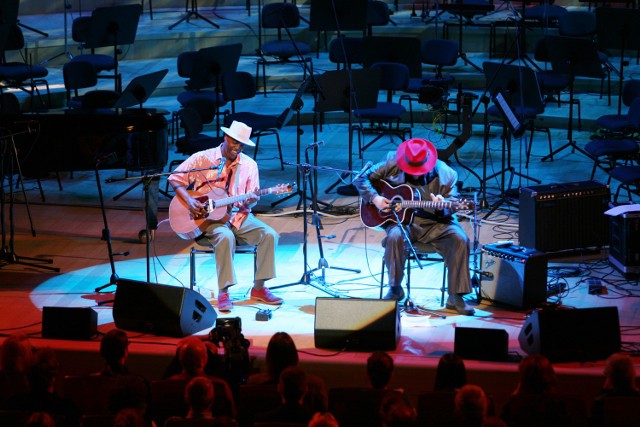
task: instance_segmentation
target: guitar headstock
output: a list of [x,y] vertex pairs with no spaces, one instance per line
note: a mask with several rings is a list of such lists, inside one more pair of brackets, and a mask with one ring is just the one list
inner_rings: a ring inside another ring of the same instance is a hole
[[286,194],[290,193],[294,191],[296,187],[296,183],[282,183],[284,184],[279,184],[274,187],[272,187],[271,192],[273,194]]

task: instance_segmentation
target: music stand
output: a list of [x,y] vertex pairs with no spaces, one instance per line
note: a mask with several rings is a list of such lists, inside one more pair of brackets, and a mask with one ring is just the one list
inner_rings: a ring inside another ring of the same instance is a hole
[[[296,117],[296,160],[297,164],[301,164],[301,136],[303,132],[301,128],[301,111],[304,105],[302,97],[310,85],[312,78],[310,77],[304,81],[298,89],[288,109],[284,122],[286,125],[289,121],[294,113]],[[297,208],[299,209],[302,202],[302,197],[306,197],[299,185],[297,186],[296,191],[289,195],[270,204],[272,208],[283,202],[293,197],[298,196],[300,197]],[[301,177],[300,168],[296,168],[296,182],[300,182]]]
[[448,11],[459,17],[459,33],[458,42],[459,48],[458,57],[462,59],[466,65],[470,65],[478,71],[483,71],[480,67],[468,59],[466,55],[463,51],[463,17],[467,17],[467,21],[471,23],[471,17],[480,14],[494,10],[493,4],[483,0],[453,0],[453,2],[441,5],[443,10]]
[[402,63],[408,67],[410,78],[418,78],[422,77],[421,48],[421,42],[417,37],[387,36],[369,36],[363,38],[363,68],[369,68],[373,64],[379,62],[391,62]]
[[617,114],[621,114],[623,85],[624,77],[624,67],[629,64],[625,59],[625,50],[636,50],[640,49],[640,10],[638,9],[600,7],[596,9],[596,18],[598,41],[598,47],[614,51],[620,57],[619,78],[619,93]]
[[90,29],[85,44],[86,47],[92,49],[103,47],[109,47],[113,46],[113,54],[115,63],[114,70],[115,88],[116,92],[121,92],[121,83],[118,68],[119,64],[118,57],[118,45],[133,44],[135,40],[140,16],[142,12],[142,6],[139,4],[124,5],[107,7],[99,7],[94,10],[92,14]]
[[[138,104],[141,110],[143,104],[151,95],[167,73],[167,69],[162,70],[136,77],[131,81],[115,103],[114,108],[119,109],[125,109]],[[142,179],[113,197],[114,202],[135,188],[144,183]],[[172,198],[167,192],[160,190],[158,191],[168,198]],[[148,233],[146,238],[149,238]],[[137,109],[132,111],[138,111]]]
[[162,70],[138,76],[131,80],[114,105],[114,108],[119,109],[124,109],[138,105],[140,109],[141,109],[144,102],[146,102],[168,72],[168,68]]
[[224,45],[202,48],[197,51],[193,64],[193,70],[187,82],[186,87],[187,91],[197,91],[208,88],[214,88],[215,98],[216,136],[220,137],[220,123],[218,99],[222,96],[222,77],[226,74],[234,73],[237,69],[242,49],[242,43],[236,43],[234,44]]
[[[344,70],[328,71],[317,77],[318,90],[316,94],[315,114],[337,111],[347,112],[348,116],[348,170],[353,170],[352,163],[353,134],[352,130],[353,126],[352,120],[353,110],[358,109],[374,108],[377,103],[381,72],[377,69],[359,69],[355,70]],[[343,173],[336,182],[326,189],[325,193],[329,192],[348,175]],[[317,129],[314,125],[314,139],[317,140]],[[314,118],[314,123],[318,122]]]
[[220,26],[214,22],[205,17],[198,12],[197,0],[191,0],[191,8],[184,16],[174,23],[168,27],[170,30],[181,23],[185,21],[189,22],[192,16],[196,16],[195,17],[203,20],[204,21],[217,28],[220,28]]
[[596,44],[593,40],[569,37],[555,36],[545,36],[544,40],[549,56],[553,71],[559,73],[569,76],[569,88],[570,96],[569,105],[568,142],[564,145],[543,158],[542,161],[548,159],[552,159],[554,155],[566,148],[572,147],[572,153],[576,150],[590,158],[589,154],[579,147],[573,139],[573,117],[574,83],[576,76],[601,79],[604,75]]
[[[492,207],[485,217],[489,216],[503,203],[507,201],[506,193],[512,182],[514,174],[525,179],[540,183],[541,181],[516,171],[515,167],[511,164],[511,137],[521,135],[525,128],[523,124],[527,119],[524,115],[525,110],[543,111],[544,105],[535,72],[528,67],[492,62],[483,62],[483,68],[487,84],[487,90],[506,123],[503,136],[503,146],[501,164],[501,170],[489,176],[486,175],[486,157],[483,166],[483,188],[486,189],[486,182],[494,177],[501,176],[500,186],[501,194],[500,200]],[[508,188],[505,184],[505,175],[508,171],[511,175]],[[488,145],[488,137],[485,135],[485,153]]]
[[319,59],[320,43],[320,32],[336,31],[340,35],[342,31],[362,31],[364,36],[367,26],[367,14],[368,0],[311,0],[310,9],[309,31],[316,31],[317,47],[317,56]]
[[6,45],[8,38],[11,33],[14,24],[17,26],[19,9],[19,0],[3,0],[0,4],[0,49]]

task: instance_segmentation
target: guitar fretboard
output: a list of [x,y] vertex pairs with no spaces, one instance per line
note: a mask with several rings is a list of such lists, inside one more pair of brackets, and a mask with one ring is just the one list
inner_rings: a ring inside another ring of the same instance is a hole
[[[208,199],[209,209],[214,209],[215,207],[219,207],[228,205],[243,201],[249,198],[251,194],[243,194],[241,195],[231,196],[215,200],[211,199]],[[254,193],[257,196],[261,196],[272,192],[273,188],[263,189],[259,190]]]
[[439,210],[450,209],[455,208],[456,204],[454,202],[440,201],[426,201],[417,200],[413,201],[404,201],[400,202],[400,208],[423,209],[432,209]]

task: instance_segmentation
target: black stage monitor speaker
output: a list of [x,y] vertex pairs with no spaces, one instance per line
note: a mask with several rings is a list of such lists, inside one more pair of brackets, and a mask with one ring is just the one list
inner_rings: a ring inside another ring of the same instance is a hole
[[580,182],[524,187],[520,189],[519,202],[519,240],[521,245],[544,252],[551,252],[565,250],[607,246],[609,242],[608,230],[609,226],[608,219],[604,213],[608,208],[610,193],[608,186],[595,181]]
[[456,327],[454,341],[454,353],[464,359],[471,360],[494,361],[506,361],[508,356],[508,333],[503,329],[490,329],[466,327]]
[[534,308],[546,302],[547,296],[547,280],[548,262],[546,253],[509,243],[497,243],[483,245],[482,270],[486,273],[482,277],[482,296],[492,301],[519,308]]
[[42,314],[42,334],[43,338],[50,338],[80,340],[89,340],[97,334],[97,313],[92,308],[86,307],[62,307],[44,306]]
[[205,298],[195,291],[181,287],[155,284],[125,279],[118,280],[113,310],[113,315],[116,327],[123,329],[164,336],[181,337],[193,334],[207,328],[212,327],[217,317],[215,310]]
[[314,335],[315,347],[321,348],[368,351],[380,351],[395,350],[401,334],[401,327],[397,300],[367,299],[316,298]]
[[613,353],[620,351],[621,341],[619,320],[617,307],[603,307],[599,308],[571,309],[551,309],[534,311],[524,324],[519,335],[519,342],[522,349],[528,354],[535,354],[540,353],[553,362],[604,360]]

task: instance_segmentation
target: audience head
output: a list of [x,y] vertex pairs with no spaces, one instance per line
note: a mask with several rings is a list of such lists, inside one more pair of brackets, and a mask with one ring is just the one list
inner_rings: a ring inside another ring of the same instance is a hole
[[376,351],[370,355],[367,361],[367,374],[372,387],[375,389],[384,389],[390,382],[394,367],[394,362],[390,355],[382,351]]
[[555,372],[553,367],[549,360],[544,355],[536,354],[525,357],[519,364],[519,383],[516,393],[537,394],[552,392],[555,390],[556,380]]
[[208,355],[206,345],[202,340],[196,337],[187,337],[178,344],[178,357],[181,365],[184,372],[191,374],[199,374],[203,373],[208,359]]
[[280,393],[284,402],[289,403],[302,402],[308,390],[307,375],[303,370],[296,366],[292,366],[283,370],[279,377],[278,390]]
[[312,418],[309,422],[307,427],[340,427],[335,417],[329,412],[316,412]]
[[486,417],[484,421],[482,422],[481,427],[508,427],[508,424],[501,418],[497,416],[488,416],[490,417]]
[[55,427],[55,421],[51,415],[46,412],[35,412],[29,416],[26,423],[26,427]]
[[131,375],[123,375],[118,377],[109,397],[109,412],[115,415],[124,409],[130,408],[135,410],[142,414],[146,413],[150,392],[148,384],[142,377]]
[[462,358],[454,353],[447,353],[440,357],[437,367],[434,390],[437,391],[453,391],[465,385],[467,381],[466,378],[466,370],[464,362]]
[[398,392],[389,392],[383,399],[380,406],[380,414],[383,427],[408,427],[416,425],[417,415],[415,409],[405,397],[404,395]]
[[488,400],[482,388],[476,385],[468,384],[463,386],[456,392],[455,399],[455,409],[457,414],[461,420],[463,425],[475,425],[479,426],[483,421],[487,414],[488,410]]
[[43,392],[41,391],[53,392],[55,380],[59,370],[59,364],[54,350],[50,348],[46,347],[40,349],[36,352],[34,361],[28,375],[29,382],[33,390]]
[[626,391],[637,390],[636,379],[636,371],[633,361],[630,356],[620,353],[615,353],[608,358],[606,362],[604,371],[605,377],[605,381],[604,388],[619,391]]
[[34,350],[29,339],[23,334],[16,334],[8,336],[2,345],[0,355],[0,369],[4,372],[19,373],[26,374],[28,371],[34,359]]
[[125,331],[118,329],[112,329],[104,335],[100,345],[100,353],[102,357],[110,367],[123,366],[128,355],[128,337]]
[[187,385],[185,389],[185,400],[192,413],[202,413],[211,411],[211,406],[214,400],[214,390],[212,382],[206,376],[200,376],[192,379]]
[[296,346],[291,336],[285,332],[277,332],[270,338],[265,355],[268,373],[272,379],[278,379],[285,368],[297,365],[299,360]]
[[142,414],[138,411],[132,408],[126,408],[119,411],[115,416],[113,423],[113,427],[145,427],[145,423]]

